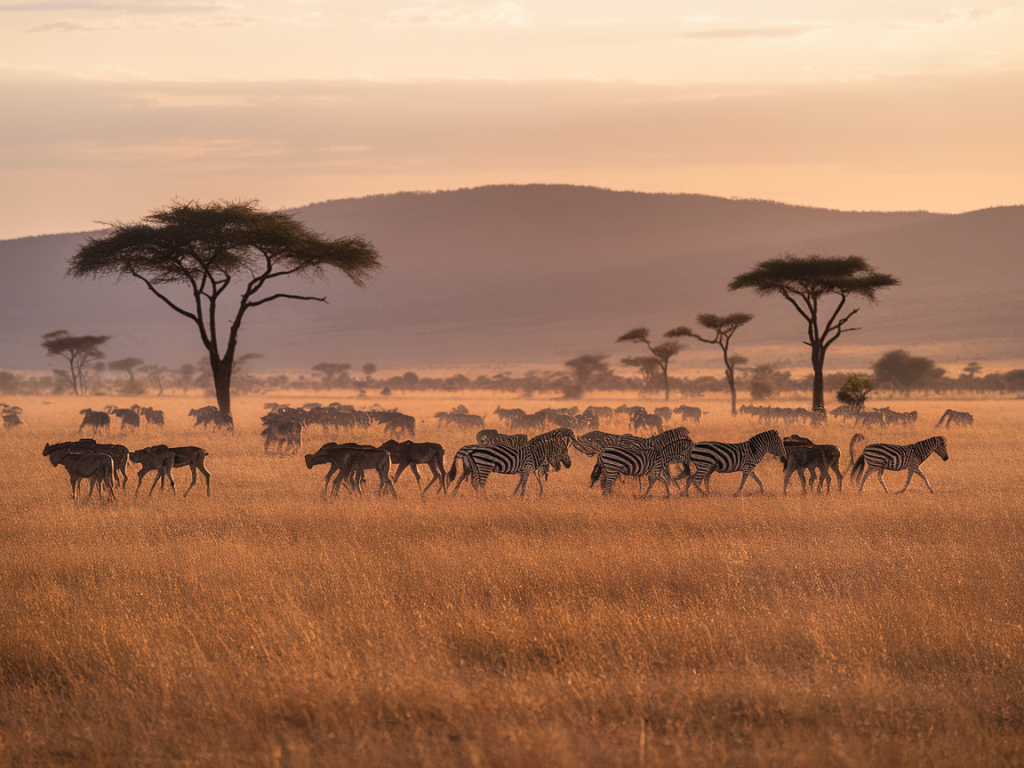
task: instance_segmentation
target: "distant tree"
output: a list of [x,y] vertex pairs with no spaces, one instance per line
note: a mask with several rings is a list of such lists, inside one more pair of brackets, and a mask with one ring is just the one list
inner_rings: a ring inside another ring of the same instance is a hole
[[836,398],[840,403],[853,407],[858,415],[863,408],[869,393],[873,388],[873,380],[868,376],[857,374],[850,374],[836,393]]
[[332,363],[322,362],[313,366],[312,370],[320,374],[323,378],[321,385],[324,389],[327,389],[350,386],[350,378],[348,372],[352,368],[351,364],[345,363]]
[[973,380],[975,376],[981,372],[982,366],[973,361],[968,363],[968,365],[963,368],[963,372],[968,378]]
[[642,372],[648,372],[652,369],[657,370],[663,382],[666,400],[668,400],[670,387],[668,369],[670,359],[682,349],[682,345],[675,341],[666,341],[655,346],[651,344],[649,336],[649,329],[642,327],[634,329],[619,337],[616,342],[625,342],[642,343],[647,347],[651,354],[649,358],[626,358],[622,360],[623,364],[638,367]]
[[194,387],[196,377],[199,369],[194,365],[186,363],[181,366],[175,371],[173,379],[175,383],[181,390],[183,395],[187,394],[188,390]]
[[585,354],[565,362],[565,366],[570,369],[570,379],[563,388],[563,392],[567,397],[580,398],[593,386],[598,386],[613,373],[607,361],[607,355],[597,354]]
[[129,377],[129,383],[134,385],[134,369],[144,364],[144,360],[132,357],[128,357],[123,359],[111,362],[107,364],[108,369],[119,372],[126,372]]
[[[326,298],[270,291],[270,286],[290,277],[324,280],[329,269],[337,269],[360,287],[380,265],[373,244],[359,236],[333,239],[319,235],[288,214],[261,210],[255,201],[199,203],[191,200],[155,210],[138,223],[109,223],[110,232],[87,240],[71,258],[68,274],[73,277],[132,277],[139,280],[168,307],[194,322],[207,351],[218,408],[225,414],[231,413],[231,380],[242,321],[248,310],[281,299],[326,302]],[[224,307],[232,294],[224,293],[237,282],[238,303],[233,309]],[[189,300],[183,301],[166,286],[183,286],[192,294]],[[229,325],[224,339],[217,321],[227,313]]]
[[713,338],[705,338],[696,333],[686,326],[680,326],[667,332],[665,337],[691,337],[708,344],[716,344],[721,348],[725,365],[725,377],[731,393],[732,403],[732,416],[737,414],[737,400],[735,378],[735,365],[746,363],[746,358],[739,356],[729,357],[729,346],[733,335],[738,329],[751,321],[754,316],[750,314],[741,312],[723,316],[707,313],[698,315],[697,320],[698,324],[714,333]]
[[788,371],[779,371],[773,363],[756,365],[750,375],[749,384],[751,396],[755,401],[766,401],[778,393],[792,386],[791,375]]
[[913,356],[904,350],[900,349],[885,353],[873,365],[874,379],[878,386],[908,393],[913,390],[929,389],[937,386],[945,373],[944,369],[937,367],[934,361],[925,357]]
[[[858,330],[846,326],[859,307],[845,313],[848,298],[859,296],[875,302],[879,290],[901,284],[897,278],[874,270],[861,256],[832,257],[815,255],[800,257],[789,253],[779,257],[760,262],[754,269],[735,277],[729,285],[730,290],[750,288],[762,296],[779,295],[789,301],[806,321],[808,340],[803,343],[811,347],[811,360],[814,376],[812,391],[812,407],[816,410],[824,409],[824,382],[823,373],[826,351],[843,333]],[[821,303],[830,295],[839,299],[830,313]]]
[[170,372],[167,367],[159,364],[148,364],[140,367],[140,372],[144,373],[152,387],[158,390],[158,396],[163,394],[165,387],[165,379]]
[[378,369],[374,363],[367,363],[362,366],[362,369],[368,381]]
[[100,349],[111,337],[94,335],[72,336],[65,329],[43,334],[42,344],[48,356],[61,356],[68,362],[69,372],[62,372],[68,379],[76,396],[85,393],[87,385],[87,373],[88,367],[105,357],[105,353]]

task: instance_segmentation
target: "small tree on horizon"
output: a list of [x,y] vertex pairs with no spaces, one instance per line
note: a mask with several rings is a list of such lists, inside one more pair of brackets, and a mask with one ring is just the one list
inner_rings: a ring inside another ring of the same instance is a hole
[[[761,262],[753,269],[734,278],[728,286],[730,291],[751,287],[760,296],[780,295],[791,303],[807,323],[807,345],[811,347],[811,360],[813,372],[812,409],[824,410],[824,364],[827,351],[843,333],[858,330],[846,326],[859,307],[844,313],[848,299],[857,295],[875,303],[878,291],[901,284],[898,278],[874,270],[861,256],[827,256],[813,255],[802,257],[787,253],[779,257]],[[823,300],[830,296],[838,297],[838,302],[831,312],[823,306]]]
[[870,392],[873,388],[873,382],[870,376],[858,374],[850,374],[836,393],[836,399],[842,404],[854,407],[858,419]]
[[652,356],[645,358],[626,358],[622,360],[623,364],[638,367],[643,373],[646,365],[656,370],[663,380],[666,402],[669,398],[669,381],[668,368],[670,359],[682,349],[682,345],[675,341],[667,341],[657,345],[652,345],[649,336],[649,329],[641,327],[634,329],[619,337],[616,342],[626,342],[641,343],[647,346]]
[[105,357],[105,353],[99,348],[109,340],[110,336],[91,335],[73,336],[65,330],[58,330],[43,335],[42,345],[48,356],[59,356],[67,360],[70,373],[62,371],[57,372],[69,381],[75,396],[86,393],[88,367]]
[[686,326],[680,326],[667,332],[666,336],[671,338],[684,336],[694,338],[704,343],[717,345],[721,348],[725,365],[725,377],[731,393],[732,416],[737,416],[737,398],[735,378],[735,365],[746,363],[746,358],[739,356],[729,357],[729,346],[733,335],[738,329],[752,320],[754,316],[748,313],[739,312],[723,316],[707,313],[699,314],[697,318],[698,325],[715,332],[714,337],[709,339],[702,337]]

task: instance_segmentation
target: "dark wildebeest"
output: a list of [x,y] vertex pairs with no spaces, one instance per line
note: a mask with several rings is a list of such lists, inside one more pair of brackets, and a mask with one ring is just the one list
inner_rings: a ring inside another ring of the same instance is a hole
[[110,425],[110,417],[108,413],[101,411],[94,411],[91,409],[87,408],[80,411],[84,418],[79,430],[80,434],[87,426],[93,429],[94,434],[100,429],[106,429],[109,433]]
[[836,445],[816,445],[809,439],[794,435],[783,440],[786,451],[786,459],[780,459],[784,468],[784,478],[783,495],[787,493],[788,483],[793,472],[797,473],[802,485],[803,493],[807,493],[807,483],[803,473],[805,469],[809,470],[811,486],[813,486],[817,474],[818,483],[817,492],[821,492],[822,485],[826,483],[829,494],[831,489],[831,478],[829,470],[835,473],[839,491],[841,491],[843,476],[839,468],[841,452]]
[[959,412],[948,408],[940,418],[936,426],[942,426],[945,419],[947,427],[955,425],[961,426],[974,426],[974,418],[972,414],[968,412]]
[[[114,480],[115,486],[125,486],[127,478],[126,471],[129,451],[127,447],[119,444],[98,444],[94,438],[81,438],[76,441],[56,444],[50,448],[69,446],[74,453],[102,453],[110,456],[114,464]],[[117,476],[120,471],[120,478]]]
[[108,409],[108,414],[119,417],[121,421],[121,432],[125,431],[128,427],[139,428],[141,423],[139,413],[131,409],[116,408]]
[[148,424],[153,424],[162,427],[165,425],[163,411],[143,406],[133,405],[131,409],[145,418]]
[[[381,449],[371,445],[362,445],[354,443],[341,443],[330,442],[324,444],[313,454],[307,454],[304,459],[308,469],[321,464],[330,464],[331,466],[325,477],[325,484],[323,492],[326,496],[328,485],[332,477],[337,473],[333,487],[332,495],[337,495],[340,486],[344,481],[346,489],[351,493],[351,486],[355,485],[360,494],[364,478],[363,468],[345,468],[341,460],[346,450],[359,450],[367,452],[381,453]],[[390,455],[388,455],[388,466],[386,470],[390,471]]]
[[101,499],[104,486],[106,486],[111,500],[116,500],[113,487],[114,467],[113,459],[109,455],[102,453],[77,452],[72,443],[63,443],[52,446],[45,444],[42,455],[49,458],[53,466],[63,465],[68,472],[72,490],[73,500],[77,503],[81,481],[88,477],[90,481],[89,498],[98,483],[100,487],[98,494]]
[[216,428],[226,427],[233,430],[233,421],[230,415],[223,413],[215,406],[205,406],[198,409],[191,409],[188,415],[196,418],[195,428],[201,425],[206,429],[209,424],[213,424]]
[[396,483],[406,467],[410,468],[420,487],[420,476],[417,469],[417,464],[426,464],[434,475],[426,487],[421,489],[421,493],[425,493],[434,483],[438,483],[437,492],[446,491],[447,486],[444,462],[444,448],[440,444],[428,442],[424,443],[417,443],[407,440],[401,443],[392,439],[383,443],[380,448],[387,451],[390,455],[392,463],[398,466],[392,482]]
[[171,469],[181,467],[190,467],[193,481],[183,495],[184,499],[197,482],[197,470],[205,476],[208,498],[211,494],[210,487],[211,474],[206,470],[204,462],[209,453],[204,449],[192,446],[170,448],[165,445],[156,445],[129,453],[130,460],[141,465],[138,476],[137,495],[143,478],[150,470],[158,473],[149,492],[151,496],[158,479],[163,490],[165,476],[170,483],[173,492],[177,493]]
[[275,420],[269,420],[261,435],[265,437],[265,453],[269,453],[270,443],[277,442],[277,452],[283,453],[286,443],[295,453],[301,446],[302,423],[296,420],[288,419]]

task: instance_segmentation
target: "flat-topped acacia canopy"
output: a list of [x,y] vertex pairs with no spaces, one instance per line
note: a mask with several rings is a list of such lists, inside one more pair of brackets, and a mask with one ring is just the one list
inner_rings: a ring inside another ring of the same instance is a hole
[[[341,271],[355,284],[362,287],[373,272],[381,267],[375,246],[360,235],[332,239],[316,233],[288,214],[263,210],[256,201],[216,201],[209,203],[186,201],[155,210],[138,223],[109,223],[110,232],[87,240],[71,258],[67,274],[72,277],[130,277],[138,279],[167,306],[196,323],[203,343],[208,351],[220,410],[230,415],[230,380],[242,318],[248,309],[279,299],[326,301],[324,297],[270,292],[268,283],[291,276],[325,280],[331,268]],[[234,280],[241,292],[237,307],[228,313],[230,324],[223,350],[218,325],[219,302]],[[183,285],[190,288],[194,303],[186,308],[159,289],[167,284]]]

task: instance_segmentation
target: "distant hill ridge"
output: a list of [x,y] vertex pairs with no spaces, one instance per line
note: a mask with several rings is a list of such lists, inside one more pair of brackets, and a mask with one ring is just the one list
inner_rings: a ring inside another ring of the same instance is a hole
[[[700,195],[631,192],[563,185],[516,185],[422,193],[406,192],[316,203],[290,211],[315,229],[334,236],[362,233],[378,246],[385,268],[361,291],[339,276],[301,290],[328,297],[329,305],[280,301],[252,312],[242,333],[242,350],[264,353],[264,367],[303,368],[324,361],[409,368],[494,363],[556,365],[582,352],[604,352],[616,359],[640,350],[613,340],[628,329],[644,324],[656,335],[679,324],[693,324],[697,312],[752,311],[757,319],[736,338],[746,356],[805,358],[800,320],[786,303],[727,291],[728,280],[762,260],[783,253],[861,254],[878,269],[901,277],[903,286],[883,293],[877,305],[861,303],[857,332],[838,342],[829,356],[837,361],[857,351],[851,364],[897,346],[928,354],[999,359],[1024,358],[1018,334],[1024,320],[1021,296],[1024,280],[1024,205],[951,215],[923,212],[850,212]],[[158,303],[142,286],[128,282],[64,280],[67,259],[89,232],[0,241],[0,367],[41,368],[50,365],[38,343],[41,334],[59,328],[112,335],[107,354],[113,359],[129,355],[174,365],[199,359],[202,351],[191,325]],[[694,341],[677,361],[713,361],[713,349]]]

